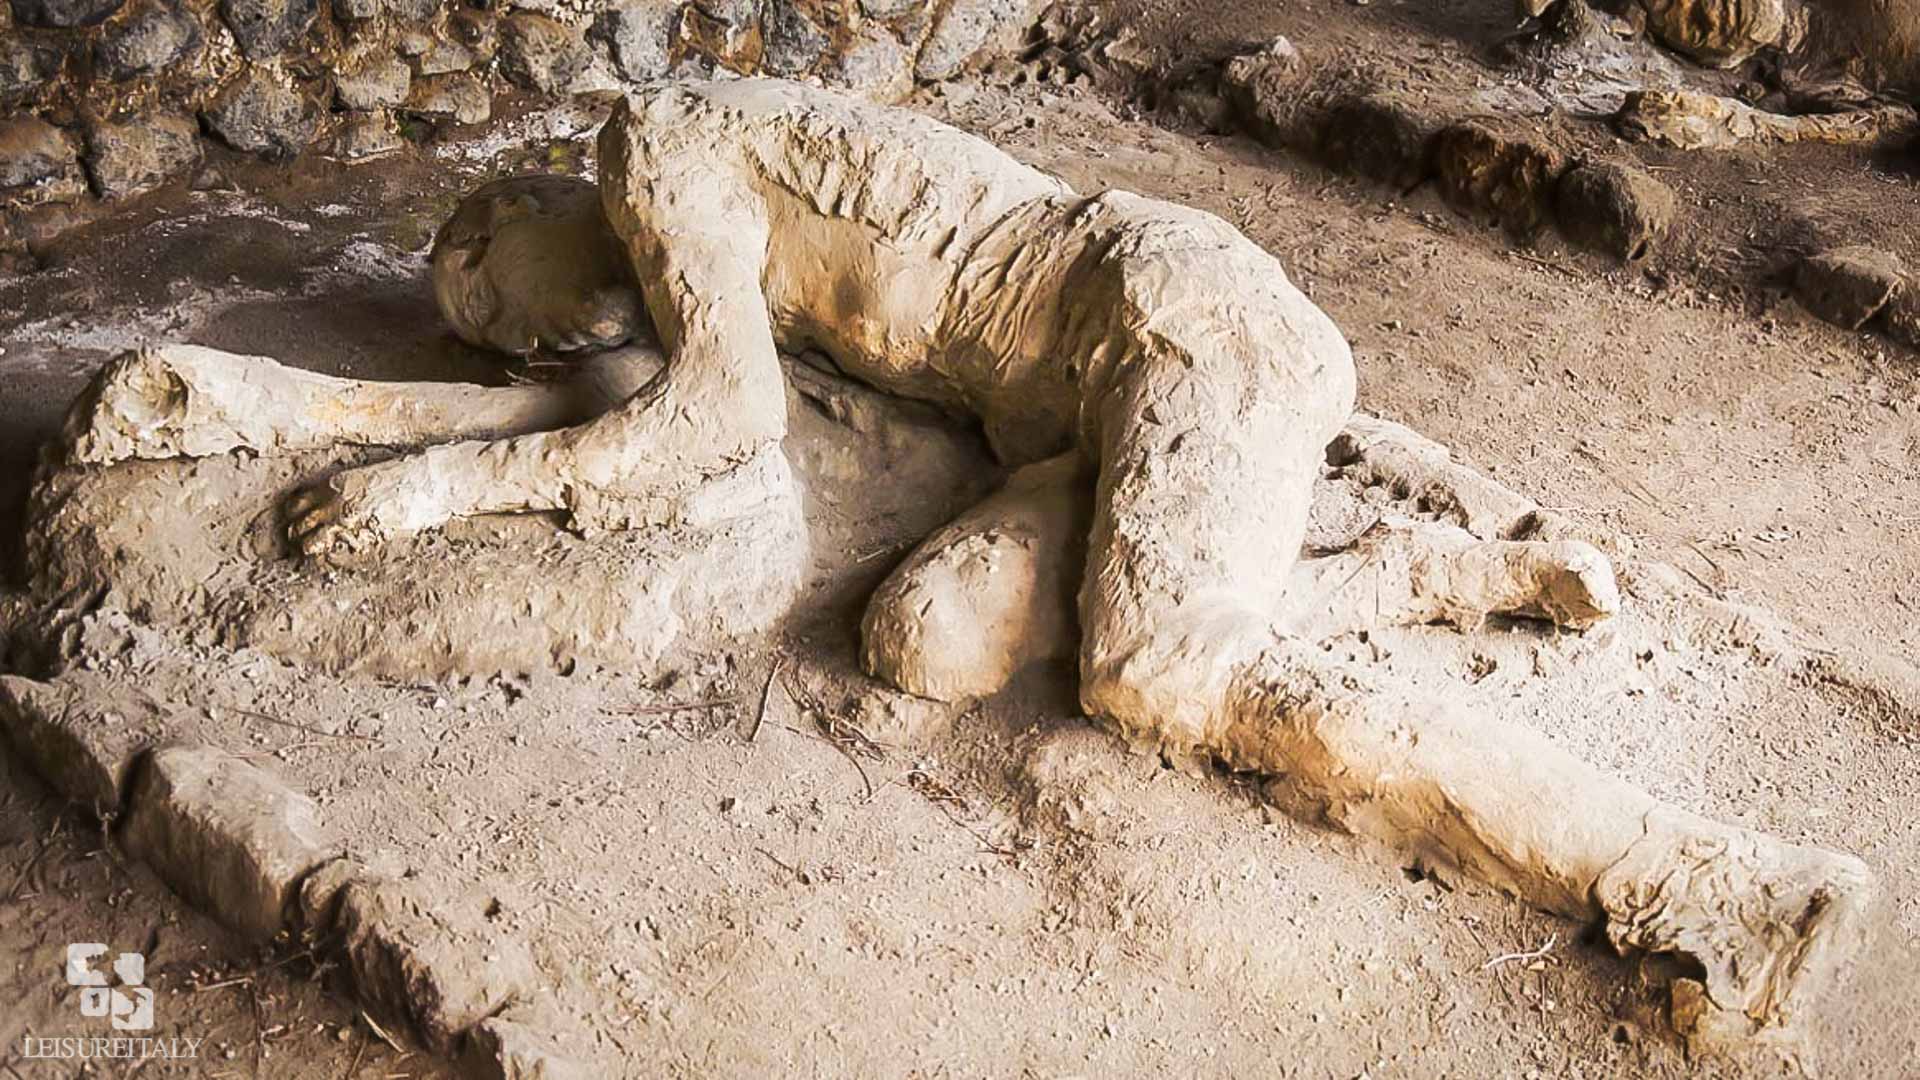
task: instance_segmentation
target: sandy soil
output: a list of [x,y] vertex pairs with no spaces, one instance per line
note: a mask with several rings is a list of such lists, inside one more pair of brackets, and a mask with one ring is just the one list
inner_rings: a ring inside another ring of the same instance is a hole
[[[1769,1052],[1690,1064],[1660,1027],[1657,982],[1560,922],[1469,883],[1449,886],[1382,860],[1356,841],[1279,812],[1243,778],[1186,775],[1125,754],[1076,720],[1065,671],[1035,670],[1006,694],[954,716],[951,735],[874,759],[824,737],[806,699],[878,732],[926,719],[919,707],[850,678],[858,606],[898,552],[997,478],[972,433],[911,413],[859,431],[796,399],[790,452],[807,480],[817,562],[813,595],[789,635],[764,647],[570,679],[542,673],[424,687],[314,679],[264,657],[189,650],[109,619],[93,631],[106,666],[227,718],[235,740],[316,794],[366,857],[531,939],[563,1009],[647,1075],[1670,1075],[1770,1075],[1792,1066]],[[1617,271],[1554,249],[1517,250],[1421,193],[1399,198],[1231,139],[1168,130],[1083,89],[980,84],[953,86],[915,102],[1088,189],[1118,185],[1220,212],[1278,255],[1355,341],[1365,406],[1419,427],[1515,488],[1621,531],[1723,595],[1782,612],[1849,656],[1913,656],[1920,492],[1911,480],[1920,427],[1914,356],[1815,322],[1755,276]],[[53,430],[60,405],[114,348],[167,335],[345,374],[501,378],[437,328],[419,274],[427,238],[458,192],[485,175],[529,165],[580,170],[588,144],[565,118],[533,118],[500,154],[460,151],[353,172],[322,168],[287,178],[224,165],[225,179],[72,238],[46,273],[1,282],[0,506],[15,506],[32,448]],[[1874,957],[1801,1058],[1830,1075],[1899,1076],[1914,1053],[1912,952],[1920,839],[1903,803],[1920,729],[1806,676],[1674,651],[1599,685],[1542,691],[1533,665],[1451,670],[1434,686],[1531,717],[1594,758],[1690,808],[1862,854],[1884,881],[1888,919]],[[413,1074],[292,962],[266,971],[67,817],[58,819],[32,781],[6,775],[0,878],[0,933],[15,1001],[5,1054],[17,1072],[17,1030],[66,1033],[74,1016],[51,958],[66,939],[145,943],[159,925],[164,1022],[234,1050],[232,1071],[288,1076]],[[1459,48],[1492,29],[1454,4],[1310,5],[1232,19],[1208,32],[1425,51],[1448,79],[1474,77]],[[1757,167],[1886,189],[1891,224],[1914,188],[1839,154]],[[1577,672],[1606,661],[1617,641],[1526,637],[1507,646]],[[776,655],[793,683],[759,723],[755,701]],[[357,738],[313,738],[237,718],[245,708]],[[727,705],[668,714],[644,709],[718,698]]]

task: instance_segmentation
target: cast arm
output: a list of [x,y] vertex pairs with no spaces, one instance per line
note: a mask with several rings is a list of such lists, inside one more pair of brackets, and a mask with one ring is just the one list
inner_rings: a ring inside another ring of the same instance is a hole
[[785,403],[781,372],[761,283],[767,231],[760,221],[735,219],[724,228],[665,230],[628,243],[668,360],[667,366],[620,407],[580,426],[495,441],[454,443],[337,475],[296,495],[289,505],[289,537],[304,553],[365,549],[391,537],[418,533],[457,517],[488,513],[567,510],[581,529],[633,527],[671,517],[680,498],[704,480],[750,458],[785,435]]

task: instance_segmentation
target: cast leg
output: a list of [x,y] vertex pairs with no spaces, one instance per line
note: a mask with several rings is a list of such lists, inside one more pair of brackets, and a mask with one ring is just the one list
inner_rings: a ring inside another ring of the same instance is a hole
[[876,590],[862,623],[862,661],[867,673],[907,692],[942,701],[987,696],[1001,689],[1014,674],[1035,661],[1069,656],[1075,641],[1074,585],[1080,577],[1092,501],[1090,468],[1077,451],[1020,469],[1005,487],[930,536]]
[[[944,702],[991,695],[1027,664],[1070,656],[1079,638],[1074,600],[1085,563],[1085,542],[1092,516],[1092,477],[1077,452],[1021,469],[1005,487],[929,537],[876,590],[862,623],[863,663],[867,673],[905,691]],[[1378,627],[1449,621],[1469,630],[1494,613],[1542,618],[1580,629],[1618,609],[1611,567],[1598,551],[1580,542],[1482,541],[1455,527],[1427,522],[1398,521],[1384,524],[1347,552],[1300,560],[1290,571],[1280,625],[1290,635],[1311,642]]]
[[[1139,308],[1152,311],[1150,326],[1135,339],[1097,401],[1090,446],[1099,464],[1095,517],[1080,599],[1082,707],[1128,733],[1187,748],[1210,744],[1236,673],[1275,639],[1273,621],[1301,546],[1325,447],[1352,411],[1354,377],[1348,346],[1328,318],[1287,284],[1277,264],[1204,252],[1174,252],[1139,269],[1127,268]],[[1222,302],[1216,280],[1229,275],[1246,290]]]
[[1465,871],[1548,909],[1579,919],[1600,919],[1617,947],[1679,954],[1699,965],[1704,996],[1691,1016],[1675,1016],[1700,1036],[1747,1035],[1794,1020],[1810,989],[1834,974],[1858,945],[1874,886],[1860,860],[1700,818],[1596,770],[1528,727],[1468,714],[1446,702],[1381,686],[1376,678],[1299,642],[1279,642],[1245,673],[1213,752],[1237,767],[1275,774],[1346,829],[1381,840],[1435,869]]
[[1540,618],[1570,629],[1585,629],[1619,611],[1618,589],[1607,557],[1589,544],[1575,540],[1541,541],[1482,540],[1456,526],[1422,521],[1383,522],[1346,552],[1301,560],[1291,571],[1278,625],[1287,636],[1311,642],[1378,627],[1448,622],[1471,631],[1492,614]]
[[[1557,912],[1604,919],[1616,943],[1684,954],[1699,964],[1711,1025],[1754,1030],[1791,1019],[1797,993],[1847,955],[1872,883],[1860,861],[1700,819],[1596,770],[1530,729],[1380,684],[1375,672],[1335,662],[1315,645],[1283,636],[1279,589],[1299,548],[1311,485],[1324,443],[1345,416],[1339,354],[1300,339],[1275,343],[1266,368],[1234,352],[1251,334],[1189,335],[1186,355],[1156,357],[1142,341],[1143,365],[1118,382],[1099,416],[1100,483],[1081,605],[1082,700],[1088,710],[1137,741],[1213,756],[1235,767],[1283,777],[1345,827],[1403,848],[1430,865],[1459,868]],[[1564,551],[1543,580],[1529,553],[1540,551],[1427,529],[1405,534],[1410,582],[1401,614],[1418,614],[1433,597],[1463,599],[1482,611],[1532,596],[1551,615],[1580,620],[1611,604],[1591,549]],[[1432,557],[1438,545],[1440,568],[1414,569],[1413,556]]]

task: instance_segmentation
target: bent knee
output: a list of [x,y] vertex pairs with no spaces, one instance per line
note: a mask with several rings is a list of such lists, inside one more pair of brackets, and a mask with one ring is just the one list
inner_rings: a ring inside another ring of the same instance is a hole
[[933,552],[930,557],[911,559],[881,586],[870,603],[862,625],[862,663],[867,673],[910,693],[943,701],[980,697],[997,692],[1019,671],[1034,662],[1071,655],[1073,638],[1070,586],[1046,564],[1045,553],[1021,533],[997,531],[966,536]]
[[1276,640],[1269,621],[1231,603],[1213,605],[1191,604],[1181,613],[1122,619],[1085,619],[1089,629],[1081,650],[1081,705],[1087,714],[1110,722],[1131,736],[1151,738],[1173,749],[1184,750],[1213,745],[1226,718],[1228,701],[1246,665]]

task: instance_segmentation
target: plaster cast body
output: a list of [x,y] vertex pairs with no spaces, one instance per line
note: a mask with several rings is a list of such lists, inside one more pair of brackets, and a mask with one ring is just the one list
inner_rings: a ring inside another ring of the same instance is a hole
[[[1469,626],[1494,612],[1529,614],[1584,628],[1619,607],[1607,558],[1580,540],[1520,541],[1511,492],[1459,480],[1433,445],[1397,427],[1357,417],[1341,441],[1346,466],[1459,505],[1461,526],[1392,523],[1358,550],[1302,562],[1302,543],[1326,447],[1350,420],[1355,380],[1346,341],[1265,252],[1214,216],[1119,191],[1086,198],[978,140],[928,119],[777,81],[661,86],[618,107],[599,139],[604,212],[625,249],[669,363],[623,404],[580,426],[446,445],[339,475],[293,500],[291,536],[309,553],[365,548],[466,515],[515,510],[561,510],[585,533],[670,521],[717,478],[777,449],[787,421],[777,348],[821,350],[851,376],[894,393],[973,412],[1004,460],[1030,466],[1004,491],[925,543],[878,593],[865,625],[868,668],[910,689],[945,697],[990,692],[1024,661],[1076,647],[1084,709],[1140,743],[1285,777],[1337,823],[1407,849],[1429,866],[1468,871],[1556,912],[1604,921],[1617,944],[1686,953],[1704,971],[1702,1032],[1764,1031],[1794,1017],[1797,991],[1843,955],[1871,882],[1859,861],[1699,819],[1596,771],[1534,731],[1399,692],[1320,650],[1319,639],[1379,622],[1449,620]],[[112,410],[97,409],[69,427],[77,452],[140,453]],[[170,453],[214,453],[220,439],[172,437]],[[1359,577],[1374,585],[1361,604],[1344,590]],[[129,396],[109,384],[92,392],[98,402]]]

